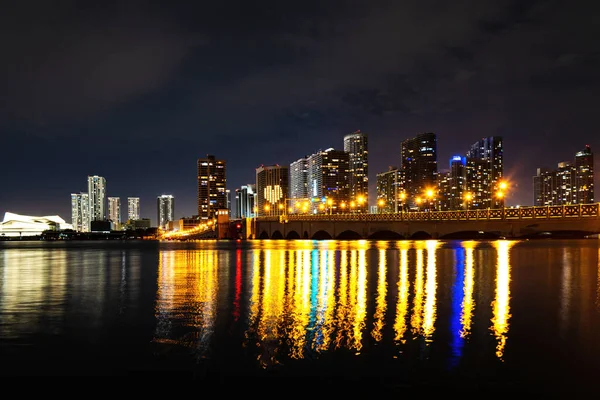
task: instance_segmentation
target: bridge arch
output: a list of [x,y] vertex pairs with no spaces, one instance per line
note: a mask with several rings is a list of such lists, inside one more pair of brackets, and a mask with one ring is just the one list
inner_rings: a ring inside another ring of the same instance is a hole
[[432,239],[432,235],[427,232],[423,231],[417,231],[410,235],[410,239],[417,240],[423,240]]
[[397,240],[404,239],[403,235],[394,231],[386,230],[383,230],[375,232],[369,236],[368,235],[368,239],[379,240]]
[[276,230],[272,233],[271,238],[272,239],[283,239],[283,235],[282,234],[279,230]]
[[304,231],[304,233],[302,237],[304,239],[309,239],[309,235],[307,231]]
[[352,230],[346,230],[337,235],[336,239],[343,240],[352,240],[363,239],[362,235]]
[[269,239],[269,235],[266,231],[262,231],[260,235],[259,234],[259,239],[263,240],[265,239]]
[[295,231],[293,230],[289,232],[288,232],[286,236],[286,239],[300,239],[300,235]]
[[460,231],[454,232],[440,236],[440,239],[451,240],[493,240],[498,239],[502,237],[502,235],[496,232],[489,232],[470,230],[468,231]]
[[332,237],[327,231],[323,230],[318,230],[320,231],[315,232],[312,237],[311,239],[316,240],[327,240],[332,239]]

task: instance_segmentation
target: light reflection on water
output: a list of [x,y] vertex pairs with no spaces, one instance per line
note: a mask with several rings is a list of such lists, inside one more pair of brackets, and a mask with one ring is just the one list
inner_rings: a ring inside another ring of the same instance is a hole
[[[81,360],[95,360],[86,352],[95,351],[98,358],[108,349],[104,362],[113,363],[117,355],[125,368],[139,359],[156,363],[157,370],[190,359],[194,365],[218,365],[221,371],[286,371],[301,365],[310,373],[321,364],[329,371],[343,370],[352,376],[362,364],[365,370],[399,375],[426,366],[439,370],[464,370],[466,375],[487,373],[494,377],[500,367],[525,377],[537,373],[542,380],[553,374],[578,379],[589,370],[575,368],[580,365],[600,366],[600,241],[519,242],[515,241],[294,241],[160,243],[145,247],[99,244],[81,246],[73,244],[0,245],[0,356],[31,363],[57,356],[79,360],[73,365],[87,365]],[[546,361],[551,352],[554,362]],[[25,347],[36,351],[24,353]]]

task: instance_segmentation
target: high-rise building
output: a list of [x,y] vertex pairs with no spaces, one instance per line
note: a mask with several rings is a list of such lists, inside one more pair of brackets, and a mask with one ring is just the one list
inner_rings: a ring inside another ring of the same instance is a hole
[[575,162],[566,161],[560,162],[555,170],[550,170],[546,168],[537,168],[537,175],[533,177],[534,205],[539,206],[583,204],[594,203],[594,196],[593,155],[589,146],[583,150],[575,154]]
[[[327,204],[327,208],[331,208],[330,212],[335,213],[364,211],[367,198],[363,196],[355,200],[350,198],[349,181],[349,154],[344,151],[336,150],[330,148],[324,151],[320,151],[308,157],[308,170],[307,174],[308,184],[308,197],[313,199],[331,201],[331,204]],[[320,204],[317,202],[312,202],[313,207]],[[312,212],[318,212],[314,208]]]
[[140,198],[138,197],[128,197],[128,220],[134,221],[139,220],[140,220]]
[[308,190],[308,157],[303,157],[291,163],[289,170],[289,198],[291,199],[290,206],[295,208],[297,203],[301,202],[301,199],[309,199]]
[[121,222],[121,214],[120,201],[120,197],[108,197],[108,219],[118,226],[120,226]]
[[287,196],[289,189],[289,166],[271,165],[273,166],[261,166],[256,169],[256,187],[257,211],[259,216],[268,216],[281,215],[285,213],[287,208]]
[[164,229],[169,222],[175,221],[174,212],[175,205],[174,204],[174,195],[161,195],[157,197],[157,224],[159,228]]
[[437,208],[442,211],[453,210],[458,210],[470,208],[470,203],[472,200],[472,195],[467,195],[467,169],[466,158],[459,155],[455,155],[450,160],[450,166],[449,170],[443,173],[439,173],[439,197],[437,203]]
[[466,155],[467,175],[467,192],[472,193],[473,199],[471,208],[499,208],[504,202],[503,198],[497,197],[500,182],[503,178],[503,137],[495,136],[483,138],[472,145]]
[[198,159],[197,163],[198,193],[198,216],[202,219],[210,219],[214,218],[218,209],[227,209],[226,186],[226,164],[225,160],[217,160],[214,155],[207,155],[207,158]]
[[228,189],[225,190],[226,196],[226,207],[228,211],[229,217],[231,217],[231,203],[232,205],[231,196],[231,191]]
[[78,232],[90,232],[90,220],[89,218],[90,206],[88,193],[72,193],[71,196],[72,224],[74,230]]
[[377,198],[377,209],[379,213],[394,213],[402,211],[402,188],[400,185],[400,174],[398,168],[390,166],[386,172],[378,173],[376,182]]
[[576,153],[575,160],[576,177],[577,197],[577,204],[587,204],[594,203],[594,176],[593,169],[594,163],[593,154],[589,145],[586,145],[582,151]]
[[422,199],[425,194],[428,190],[434,190],[438,188],[437,175],[437,139],[435,133],[421,133],[412,138],[404,140],[401,145],[401,165],[402,185],[405,189],[407,197],[406,200],[407,204],[410,209],[423,209],[421,205],[417,205],[417,199]]
[[237,218],[253,218],[255,215],[255,210],[256,184],[248,184],[242,186],[236,190],[236,214],[235,212]]
[[367,199],[363,204],[357,205],[357,211],[368,212],[368,135],[359,130],[344,136],[344,151],[349,154],[349,197],[354,200],[361,198]]
[[107,219],[106,211],[106,178],[95,175],[93,176],[88,176],[88,188],[90,221],[102,221]]

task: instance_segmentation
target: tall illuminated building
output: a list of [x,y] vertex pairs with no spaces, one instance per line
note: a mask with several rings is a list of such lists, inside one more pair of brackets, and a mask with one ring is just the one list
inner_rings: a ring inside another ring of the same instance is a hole
[[[303,157],[291,163],[289,169],[289,199],[309,199],[308,190],[308,157]],[[292,200],[289,205],[295,207],[296,202],[301,200]]]
[[73,229],[79,232],[89,232],[90,228],[89,211],[90,211],[89,204],[89,198],[88,193],[72,193],[71,196],[71,205],[72,223]]
[[466,199],[467,190],[467,168],[466,157],[455,155],[450,160],[449,170],[438,174],[439,178],[437,208],[442,211],[468,209],[472,200],[471,198]]
[[121,222],[121,212],[120,197],[108,197],[108,219],[118,226],[120,226]]
[[557,168],[553,170],[546,168],[537,168],[537,175],[533,177],[534,195],[534,205],[539,206],[585,204],[594,203],[594,195],[593,156],[590,146],[586,146],[582,151],[576,153],[574,163],[570,161],[565,161],[558,163]]
[[368,208],[368,135],[358,130],[344,136],[344,151],[348,153],[349,157],[349,194],[350,198],[355,200],[361,197],[367,199],[358,209],[365,212]]
[[499,184],[504,175],[503,166],[503,141],[502,137],[496,136],[485,137],[473,144],[466,155],[467,179],[467,189],[473,196],[472,204],[471,208],[499,208],[504,202],[496,197]]
[[416,199],[423,198],[427,190],[438,187],[437,176],[437,138],[435,133],[421,133],[412,138],[404,140],[401,145],[401,165],[400,169],[403,181],[402,185],[405,189],[407,197],[407,204],[410,209],[417,209],[418,207]]
[[135,221],[140,220],[140,198],[138,197],[128,197],[128,220]]
[[[402,211],[402,204],[400,196],[402,192],[400,174],[398,168],[390,166],[387,171],[383,172],[377,174],[376,179],[377,203],[377,208],[378,212],[387,213],[393,213]],[[380,205],[380,201],[384,203]]]
[[225,160],[217,160],[214,155],[206,155],[208,156],[197,160],[198,197],[198,216],[202,219],[213,219],[218,209],[227,209],[226,182],[226,164]]
[[273,166],[261,166],[256,169],[256,195],[258,216],[272,216],[281,215],[285,213],[287,209],[287,196],[289,189],[289,166],[271,165]]
[[[364,212],[368,209],[364,206],[367,202],[367,198],[363,197],[361,202],[354,200],[354,208],[349,206],[352,201],[350,194],[349,183],[349,154],[346,152],[331,148],[313,154],[308,157],[308,170],[307,174],[308,184],[308,197],[321,201],[324,199],[332,201],[331,207],[334,213],[348,212],[352,211],[357,212]],[[313,202],[313,208],[319,203]]]
[[175,221],[174,212],[175,205],[174,204],[174,195],[161,195],[157,197],[157,224],[159,228],[165,228],[169,221]]
[[236,196],[236,218],[252,218],[255,216],[254,211],[256,196],[256,184],[246,184],[235,190]]
[[594,203],[594,175],[593,170],[594,163],[593,154],[589,145],[586,145],[584,149],[576,153],[575,160],[576,177],[577,199],[577,204],[585,204]]
[[95,175],[93,176],[88,176],[88,189],[89,203],[90,221],[101,221],[106,220],[107,216],[106,211],[106,178]]

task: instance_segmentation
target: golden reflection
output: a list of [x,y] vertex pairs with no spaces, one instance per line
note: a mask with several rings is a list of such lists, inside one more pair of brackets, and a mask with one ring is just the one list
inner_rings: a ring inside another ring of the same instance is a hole
[[424,295],[423,285],[424,265],[424,250],[421,246],[421,242],[415,242],[416,252],[416,270],[414,288],[413,311],[411,318],[412,332],[415,336],[419,334],[422,326],[423,294]]
[[465,250],[465,264],[464,287],[464,295],[462,303],[461,325],[462,327],[460,334],[461,338],[465,339],[470,335],[473,313],[474,313],[475,303],[473,296],[474,286],[474,255],[475,241],[466,241],[462,243]]
[[600,247],[599,246],[598,251],[597,264],[598,262],[597,271],[597,286],[596,305],[597,308],[600,312]]
[[510,257],[509,253],[512,246],[513,242],[502,240],[494,242],[497,252],[496,292],[494,301],[492,303],[493,314],[492,323],[492,329],[497,340],[496,355],[502,361],[509,328],[510,310]]
[[[211,250],[188,251],[161,252],[159,256],[158,287],[156,307],[157,328],[154,341],[160,343],[174,343],[195,348],[201,358],[208,349],[214,330],[217,313],[218,271],[218,253]],[[173,337],[167,323],[175,316],[181,320],[180,325],[194,329],[189,332],[184,332],[180,337]]]
[[290,348],[290,358],[303,358],[306,341],[306,329],[308,325],[310,309],[309,296],[310,268],[310,251],[306,250],[297,250],[296,255],[295,289],[293,296],[293,303],[292,324],[290,334],[291,345]]
[[431,341],[431,338],[435,330],[436,312],[436,299],[437,279],[436,268],[437,270],[436,261],[436,252],[438,245],[438,241],[434,240],[428,240],[426,244],[427,250],[427,274],[425,286],[425,292],[426,298],[425,302],[423,328],[423,335],[427,341]]
[[366,249],[362,249],[358,251],[358,281],[356,297],[355,312],[355,318],[353,326],[354,330],[353,343],[353,348],[357,350],[358,355],[362,347],[362,335],[365,323],[367,295],[367,280],[366,257]]
[[377,291],[376,308],[374,318],[373,329],[371,333],[372,337],[377,341],[381,341],[382,337],[382,331],[385,324],[385,314],[387,305],[386,301],[387,289],[387,283],[386,279],[387,273],[387,261],[386,257],[387,251],[387,242],[379,242],[377,247],[379,248],[379,265],[378,272]]
[[335,341],[335,347],[338,348],[345,346],[344,339],[346,338],[348,329],[348,313],[349,315],[348,305],[348,252],[343,250],[340,254],[339,278],[338,299],[338,304],[336,316],[337,334]]
[[333,320],[333,313],[335,306],[335,299],[334,295],[335,289],[335,278],[334,274],[335,266],[335,254],[334,250],[327,250],[322,252],[320,268],[320,276],[318,308],[317,330],[314,339],[314,346],[316,351],[324,351],[329,348],[334,327]]
[[408,246],[403,243],[400,252],[400,267],[398,283],[398,301],[396,309],[396,317],[394,326],[395,334],[394,340],[398,342],[405,343],[404,335],[407,329],[406,318],[408,311],[409,282],[408,269]]

